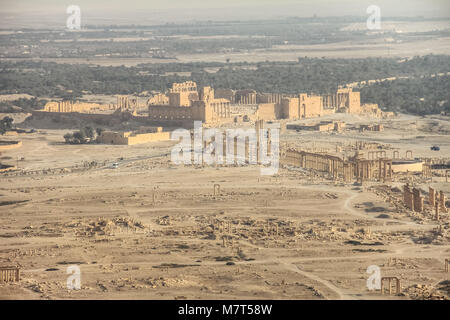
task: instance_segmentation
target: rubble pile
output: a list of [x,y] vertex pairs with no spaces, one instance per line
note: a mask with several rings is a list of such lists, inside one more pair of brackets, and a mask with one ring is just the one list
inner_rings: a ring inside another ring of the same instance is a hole
[[417,300],[449,300],[450,281],[443,281],[441,287],[437,288],[432,287],[434,286],[417,284],[411,286],[406,289],[405,295],[412,299]]
[[94,221],[80,221],[72,222],[66,225],[67,228],[75,228],[75,234],[78,236],[87,236],[89,237],[103,235],[113,235],[119,232],[144,232],[148,230],[148,227],[141,223],[141,222],[129,217],[117,217],[112,219],[100,218]]

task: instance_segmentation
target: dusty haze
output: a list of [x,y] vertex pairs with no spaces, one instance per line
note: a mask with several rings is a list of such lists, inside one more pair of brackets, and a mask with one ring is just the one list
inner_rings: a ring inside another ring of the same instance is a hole
[[46,0],[42,1],[18,0],[3,0],[1,4],[1,28],[28,27],[63,27],[67,18],[65,11],[68,6],[73,4],[81,7],[84,24],[155,24],[169,22],[180,22],[198,20],[221,20],[281,18],[291,16],[304,17],[315,16],[367,16],[366,11],[367,7],[373,4],[380,6],[382,15],[387,17],[398,16],[423,16],[427,18],[446,18],[450,16],[450,5],[448,1],[442,0],[424,1],[426,0],[394,1],[383,0],[375,2],[366,0],[360,1],[349,0],[335,1],[317,1],[307,0],[303,1],[283,0],[278,1],[258,0],[203,1],[195,0],[186,2],[179,0],[169,1],[154,0],[150,1],[136,0],[127,1],[127,6],[123,6],[123,1],[114,0],[110,1],[100,0],[94,2],[85,0],[67,1]]

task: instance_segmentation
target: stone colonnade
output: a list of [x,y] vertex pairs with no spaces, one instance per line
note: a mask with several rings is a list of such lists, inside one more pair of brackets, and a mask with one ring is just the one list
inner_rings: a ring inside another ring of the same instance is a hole
[[390,159],[380,158],[375,160],[357,159],[347,161],[336,156],[319,153],[314,153],[292,149],[288,149],[283,154],[283,159],[286,164],[328,173],[336,180],[342,180],[345,182],[352,182],[355,178],[359,181],[370,180],[386,181],[392,179],[392,160]]
[[419,189],[415,188],[410,189],[409,183],[404,186],[403,197],[403,198],[405,206],[411,210],[418,212],[423,212],[423,207],[424,199]]
[[[269,128],[264,132],[265,138],[261,141],[260,130],[265,130],[265,125],[264,120],[257,120],[255,123],[255,137],[250,140],[250,136],[232,136],[228,137],[226,133],[225,135],[214,136],[214,139],[210,141],[203,139],[203,150],[207,150],[213,142],[214,143],[216,138],[222,137],[222,154],[221,152],[222,161],[219,161],[218,156],[219,152],[217,148],[220,147],[220,144],[215,145],[210,155],[216,159],[215,164],[239,164],[250,163],[251,155],[258,165],[264,160],[260,158],[263,152],[267,158],[268,157],[272,156],[272,140],[271,129]],[[240,154],[239,148],[242,148],[242,142],[244,154]],[[227,153],[232,158],[227,160]],[[243,137],[245,140],[241,140]]]

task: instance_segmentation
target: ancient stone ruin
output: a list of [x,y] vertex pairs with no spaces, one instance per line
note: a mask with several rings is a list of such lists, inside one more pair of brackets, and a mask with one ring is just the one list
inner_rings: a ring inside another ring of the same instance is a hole
[[20,271],[19,267],[13,266],[6,266],[4,267],[0,267],[0,282],[16,282],[20,281]]
[[394,282],[395,288],[395,294],[397,294],[397,295],[401,293],[401,283],[399,278],[395,277],[382,277],[381,280],[381,294],[385,294],[385,284],[386,280],[388,283],[388,291],[389,295],[392,295],[393,292],[392,287],[393,282]]

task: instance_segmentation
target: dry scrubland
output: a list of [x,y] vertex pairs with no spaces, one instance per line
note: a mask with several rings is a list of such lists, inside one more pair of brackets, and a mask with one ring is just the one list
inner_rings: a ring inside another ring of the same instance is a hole
[[[195,53],[191,54],[183,53],[177,54],[176,58],[159,59],[157,58],[133,57],[129,58],[125,57],[101,57],[79,58],[37,58],[31,60],[61,63],[76,64],[90,64],[104,66],[135,66],[145,63],[180,63],[203,62],[225,62],[228,58],[232,62],[245,62],[252,63],[268,61],[297,61],[299,57],[307,56],[314,58],[357,58],[380,57],[412,57],[420,55],[437,54],[447,54],[450,49],[450,37],[440,37],[435,39],[419,39],[416,41],[412,40],[404,42],[398,41],[393,42],[389,39],[376,39],[368,41],[347,41],[332,43],[308,45],[297,45],[291,44],[281,45],[277,45],[270,48],[256,49],[251,49],[241,52],[213,53]],[[25,59],[17,58],[4,58],[3,61],[19,61]]]
[[[449,214],[442,214],[441,228],[431,217],[412,213],[400,205],[401,183],[349,185],[332,182],[307,171],[293,168],[281,168],[276,176],[262,177],[257,167],[209,167],[175,166],[170,161],[171,141],[131,146],[85,145],[63,145],[63,130],[43,130],[36,133],[20,135],[24,146],[1,154],[12,164],[19,155],[26,158],[18,164],[26,174],[0,176],[0,261],[2,265],[21,264],[23,277],[20,283],[0,284],[0,299],[117,299],[222,299],[226,298],[303,299],[438,299],[449,297],[449,273],[444,273],[444,258],[450,258],[450,235]],[[440,157],[450,157],[447,120],[404,116],[385,122],[385,131],[360,133],[349,131],[337,134],[287,131],[281,138],[282,142],[309,148],[332,148],[359,140],[380,142],[399,148],[401,154],[412,148],[415,156],[430,156],[430,144],[440,144]],[[383,276],[396,276],[402,279],[403,293],[396,297],[368,291],[366,268],[371,265],[379,265]],[[66,289],[66,267],[74,264],[80,265],[82,290],[72,291]],[[443,178],[436,177],[430,185],[449,193],[450,188]],[[347,121],[362,122],[368,119],[349,117]],[[214,184],[220,184],[220,193],[214,195]],[[113,162],[120,163],[117,169],[110,168]],[[436,131],[435,121],[441,126],[441,131]]]

